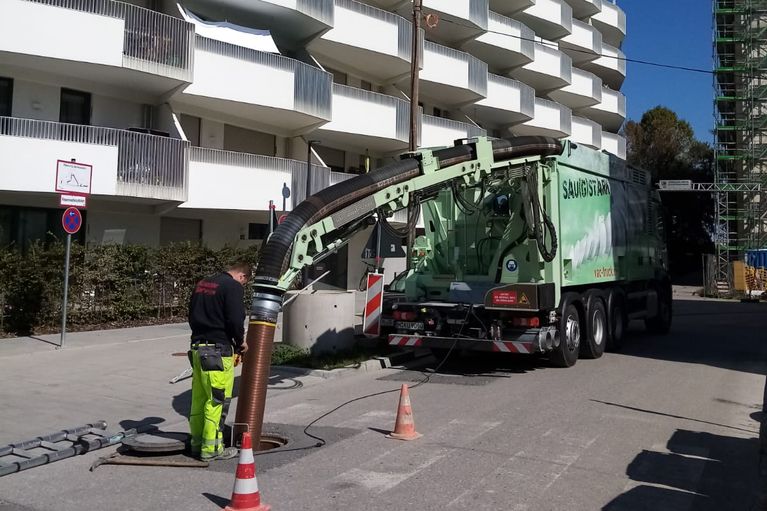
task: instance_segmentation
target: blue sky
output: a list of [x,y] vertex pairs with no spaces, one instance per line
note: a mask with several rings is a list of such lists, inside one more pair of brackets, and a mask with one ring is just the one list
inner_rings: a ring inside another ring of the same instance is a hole
[[[627,35],[622,48],[628,58],[708,70],[712,69],[712,0],[618,0],[617,4],[623,9],[627,17]],[[660,68],[628,62],[627,77],[621,90],[627,96],[627,114],[629,119],[639,121],[644,112],[658,105],[666,106],[692,125],[697,139],[711,143],[713,123],[713,80],[710,74],[696,73]]]

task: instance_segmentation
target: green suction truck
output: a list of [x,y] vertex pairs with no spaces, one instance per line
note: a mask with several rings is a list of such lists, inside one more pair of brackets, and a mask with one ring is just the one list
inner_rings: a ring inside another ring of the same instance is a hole
[[599,358],[606,349],[619,349],[630,319],[643,319],[650,332],[666,333],[671,326],[672,296],[659,194],[653,189],[649,173],[610,154],[573,143],[549,140],[560,150],[497,162],[488,156],[483,162],[483,139],[475,140],[478,171],[465,173],[455,179],[440,179],[439,171],[429,172],[430,152],[420,155],[424,177],[432,175],[431,181],[412,182],[412,196],[422,208],[423,232],[413,243],[410,270],[400,275],[385,291],[380,321],[381,332],[392,346],[423,346],[442,356],[452,349],[547,355],[554,366],[570,367],[580,358]]

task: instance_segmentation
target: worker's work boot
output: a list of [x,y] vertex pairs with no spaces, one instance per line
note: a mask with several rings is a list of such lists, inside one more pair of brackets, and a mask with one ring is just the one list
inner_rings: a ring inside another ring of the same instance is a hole
[[211,456],[202,454],[199,458],[203,461],[209,461],[226,460],[234,458],[240,453],[236,447],[229,447],[224,449],[219,453]]

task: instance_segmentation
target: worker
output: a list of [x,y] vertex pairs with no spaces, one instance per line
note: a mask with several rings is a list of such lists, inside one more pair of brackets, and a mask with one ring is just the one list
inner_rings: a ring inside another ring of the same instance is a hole
[[238,262],[228,267],[226,271],[201,280],[197,283],[190,300],[188,321],[192,331],[189,358],[192,365],[192,397],[189,418],[192,454],[205,461],[234,458],[238,453],[236,447],[225,448],[223,441],[223,427],[233,391],[235,359],[246,352],[248,347],[244,339],[245,308],[244,303],[244,287],[251,275],[251,265],[245,262]]

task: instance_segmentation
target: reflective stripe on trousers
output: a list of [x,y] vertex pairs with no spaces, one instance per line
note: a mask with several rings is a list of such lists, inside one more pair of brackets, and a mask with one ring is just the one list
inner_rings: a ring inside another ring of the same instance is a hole
[[192,350],[192,395],[189,422],[192,453],[204,456],[213,456],[223,451],[223,428],[232,394],[234,379],[234,373],[233,356],[222,357],[224,371],[202,371],[198,350]]

